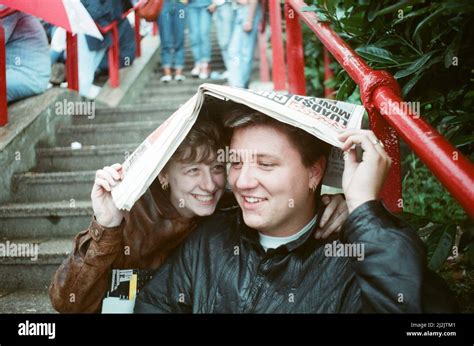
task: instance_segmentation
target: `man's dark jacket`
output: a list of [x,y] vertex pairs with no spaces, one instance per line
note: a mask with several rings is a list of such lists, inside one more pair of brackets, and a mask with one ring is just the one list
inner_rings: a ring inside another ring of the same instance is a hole
[[[240,209],[216,213],[205,220],[162,265],[148,284],[138,295],[134,312],[141,313],[183,312],[194,313],[341,313],[376,312],[390,313],[455,312],[456,308],[449,291],[443,281],[427,269],[424,245],[414,231],[406,224],[386,211],[379,201],[369,201],[353,211],[343,226],[339,237],[322,240],[315,239],[312,230],[293,242],[265,252],[259,243],[258,232],[246,226],[243,221]],[[355,257],[330,257],[324,246],[333,246],[333,241],[340,243],[364,244],[365,257],[361,262]]]

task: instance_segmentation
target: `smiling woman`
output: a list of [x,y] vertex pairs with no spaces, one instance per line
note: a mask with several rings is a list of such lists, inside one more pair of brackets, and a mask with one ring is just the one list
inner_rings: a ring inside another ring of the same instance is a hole
[[94,216],[88,229],[78,234],[75,239],[74,249],[55,274],[50,289],[50,296],[54,308],[60,312],[100,312],[102,299],[107,291],[110,269],[118,268],[157,269],[163,261],[188,235],[195,227],[198,217],[212,215],[224,193],[226,179],[225,164],[217,161],[217,151],[227,146],[220,124],[202,115],[173,155],[156,180],[129,212],[124,212],[116,208],[111,196],[111,190],[122,178],[122,166],[118,164],[107,166],[97,172],[91,195]]
[[207,120],[199,120],[196,124],[159,175],[159,179],[162,189],[166,190],[169,184],[169,198],[172,204],[182,216],[188,217],[212,215],[218,202],[223,195],[226,181],[225,168],[225,163],[218,161],[217,152],[226,146],[218,123]]

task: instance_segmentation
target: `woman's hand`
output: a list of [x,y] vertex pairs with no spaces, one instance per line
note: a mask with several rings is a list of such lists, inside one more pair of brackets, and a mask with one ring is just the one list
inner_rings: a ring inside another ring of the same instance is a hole
[[116,207],[113,201],[111,193],[111,188],[116,185],[123,179],[122,166],[118,163],[111,166],[107,166],[102,169],[97,171],[91,195],[92,205],[95,217],[99,224],[104,227],[115,227],[121,224],[123,217],[123,212]]
[[342,194],[337,194],[333,195],[322,195],[322,203],[326,206],[319,223],[319,228],[314,235],[316,239],[325,239],[334,232],[338,233],[349,214],[347,205],[345,200]]
[[243,29],[245,32],[249,32],[252,31],[253,25],[254,24],[250,21],[246,21],[243,25]]
[[217,7],[218,6],[214,3],[213,3],[207,7],[207,9],[210,13],[214,13],[216,11]]

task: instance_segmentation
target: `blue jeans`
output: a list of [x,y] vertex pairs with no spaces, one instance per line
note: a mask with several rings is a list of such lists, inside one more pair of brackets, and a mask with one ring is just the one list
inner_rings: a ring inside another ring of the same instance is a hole
[[247,18],[248,10],[248,6],[238,6],[234,23],[234,28],[228,51],[229,67],[228,71],[229,71],[228,81],[230,86],[245,88],[248,88],[252,67],[258,31],[258,26],[261,16],[261,10],[260,6],[257,6],[253,22],[252,30],[246,33],[243,29],[243,25]]
[[46,91],[50,76],[51,68],[48,42],[45,31],[37,18],[31,16],[20,12],[16,12],[0,20],[0,23],[3,27],[5,31],[6,53],[6,71],[7,93],[7,102],[16,100],[41,93]]
[[158,22],[161,44],[161,62],[163,68],[168,68],[183,69],[185,59],[184,52],[184,33],[186,16],[185,11],[185,6],[181,3],[165,0],[163,6],[162,10],[158,18]]
[[189,32],[190,32],[191,47],[194,60],[195,63],[208,63],[211,59],[211,53],[210,30],[212,22],[212,14],[207,9],[207,7],[198,7],[188,6],[187,11]]
[[82,34],[77,34],[78,54],[78,64],[79,86],[79,94],[82,96],[89,97],[90,89],[94,81],[95,73],[107,51],[107,48],[105,47],[99,50],[90,50],[86,39],[86,35]]
[[234,26],[235,10],[234,10],[231,2],[226,2],[217,8],[215,18],[216,18],[217,34],[217,38],[218,42],[221,52],[224,63],[228,70],[229,66],[228,50],[232,35],[232,31]]

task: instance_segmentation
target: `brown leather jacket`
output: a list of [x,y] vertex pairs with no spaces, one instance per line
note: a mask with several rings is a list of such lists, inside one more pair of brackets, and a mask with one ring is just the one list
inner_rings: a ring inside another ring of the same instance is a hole
[[59,312],[66,313],[89,312],[100,312],[102,300],[109,287],[109,276],[112,269],[157,269],[168,255],[183,241],[196,226],[196,220],[181,217],[163,193],[156,181],[150,187],[126,215],[121,225],[111,228],[105,228],[101,226],[93,219],[88,229],[81,232],[75,237],[73,250],[61,265],[55,274],[48,290],[53,307]]

